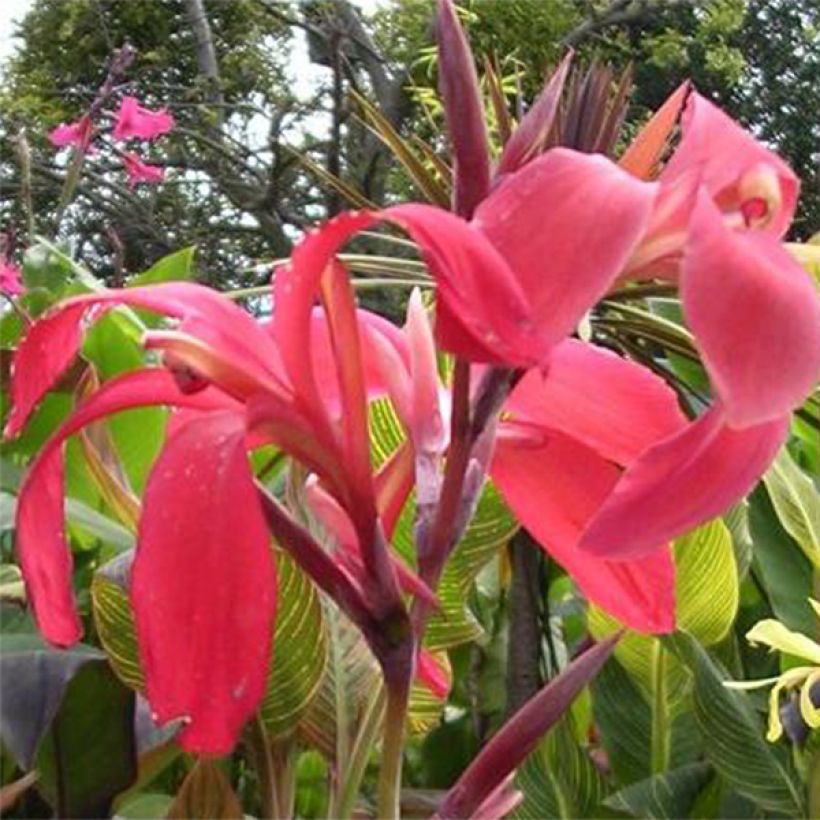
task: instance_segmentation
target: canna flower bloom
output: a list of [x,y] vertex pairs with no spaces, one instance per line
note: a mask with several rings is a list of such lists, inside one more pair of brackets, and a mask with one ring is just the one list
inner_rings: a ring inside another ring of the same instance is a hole
[[84,152],[88,149],[91,140],[93,129],[93,124],[90,116],[85,115],[77,121],[69,124],[60,124],[48,133],[48,140],[57,148],[72,146],[76,147],[79,151]]
[[19,267],[6,257],[0,257],[0,292],[9,296],[18,296],[24,292],[24,288]]
[[[494,435],[490,435],[484,464],[514,514],[540,544],[574,578],[584,595],[639,632],[670,632],[675,626],[674,567],[667,544],[638,560],[611,562],[578,551],[580,532],[619,479],[619,471],[649,445],[687,426],[672,390],[648,370],[598,347],[567,339],[554,348],[548,377],[533,369],[515,387],[504,406]],[[412,445],[415,458],[415,485],[420,508],[427,493],[436,496],[439,461],[448,447],[450,396],[439,380],[431,327],[417,293],[410,300],[403,337],[387,336],[366,329],[367,346],[373,350],[389,394]],[[330,511],[317,486],[312,488],[311,501],[320,517],[334,533],[351,532],[341,510]],[[411,471],[413,462],[408,461],[403,469]]]
[[145,108],[139,104],[139,100],[132,96],[124,96],[116,115],[113,131],[114,140],[123,141],[134,138],[142,140],[152,140],[171,131],[175,125],[174,117],[165,109],[154,111]]
[[[173,407],[168,438],[146,484],[130,590],[148,698],[159,722],[187,718],[179,740],[186,749],[209,754],[226,754],[264,694],[275,615],[276,581],[270,530],[298,562],[362,629],[381,660],[394,649],[383,627],[403,611],[399,589],[434,597],[387,549],[381,531],[392,527],[410,488],[394,478],[401,456],[372,477],[366,423],[367,393],[379,390],[358,341],[360,321],[389,336],[390,323],[355,311],[348,283],[338,270],[325,278],[325,314],[317,313],[311,303],[324,269],[315,267],[314,247],[308,241],[294,253],[291,272],[278,285],[276,316],[266,329],[227,299],[204,287],[180,283],[91,294],[70,299],[32,326],[16,352],[11,388],[12,407],[5,435],[17,435],[40,400],[78,354],[86,325],[116,305],[128,305],[170,316],[178,326],[145,333],[144,347],[162,353],[164,365],[126,373],[108,382],[79,405],[32,463],[18,495],[17,548],[36,622],[48,641],[64,647],[78,641],[82,631],[71,591],[72,559],[65,539],[62,443],[86,425],[124,409],[157,404]],[[245,451],[262,443],[274,443],[314,472],[353,523],[358,553],[329,555],[256,486]],[[445,693],[448,684],[437,664],[420,663],[420,673],[434,692]],[[184,626],[194,623],[209,640],[192,642]]]
[[678,282],[684,315],[692,331],[713,387],[714,404],[691,425],[649,449],[631,464],[584,534],[581,549],[611,557],[638,557],[662,540],[671,538],[716,515],[742,498],[770,465],[788,433],[790,416],[820,377],[820,300],[810,277],[779,242],[790,222],[796,205],[798,180],[782,160],[757,142],[708,101],[692,91],[683,114],[681,143],[660,176],[650,227],[627,267],[627,275],[654,275]]
[[[775,743],[783,734],[780,710],[780,696],[785,691],[798,688],[800,692],[799,702],[801,715],[806,724],[812,729],[820,727],[820,707],[815,705],[816,695],[812,697],[812,690],[820,681],[820,645],[803,634],[791,631],[778,621],[767,619],[757,623],[745,636],[751,644],[768,646],[771,651],[778,651],[806,661],[810,664],[789,668],[779,676],[755,681],[736,681],[723,684],[728,688],[743,690],[762,688],[773,684],[769,702],[769,721],[767,740]],[[808,600],[816,614],[820,617],[820,604],[812,599]]]
[[125,152],[122,156],[123,164],[127,174],[129,187],[133,188],[141,183],[156,184],[162,182],[166,171],[163,167],[149,164],[142,162],[138,155],[133,152]]

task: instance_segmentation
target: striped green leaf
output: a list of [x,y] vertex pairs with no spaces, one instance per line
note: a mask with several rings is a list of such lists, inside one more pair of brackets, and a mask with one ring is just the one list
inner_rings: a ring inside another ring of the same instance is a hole
[[815,567],[820,567],[820,494],[810,478],[802,472],[784,446],[763,479],[776,513],[783,527],[798,544]]
[[661,820],[688,817],[699,795],[712,778],[712,767],[705,763],[693,763],[630,785],[610,796],[604,802],[607,807],[637,818],[657,818]]
[[567,818],[598,817],[598,808],[605,794],[605,785],[586,750],[579,745],[570,722],[572,718],[568,715],[554,728],[519,770],[515,783],[524,795],[524,800],[513,816],[521,820],[539,820],[546,817]]
[[[280,735],[292,730],[316,693],[324,671],[328,650],[328,646],[320,601],[313,585],[286,555],[277,552],[278,582],[278,609],[272,659],[266,694],[261,706],[261,713],[267,729],[273,735]],[[127,591],[133,555],[131,551],[117,557],[98,570],[92,582],[91,590],[94,616],[100,640],[117,675],[129,686],[139,691],[144,690],[144,680],[140,664],[132,611]]]
[[693,637],[680,633],[662,640],[687,666],[694,676],[693,698],[695,719],[704,740],[704,752],[717,771],[740,793],[758,805],[763,811],[793,817],[806,817],[804,789],[798,778],[785,748],[766,743],[762,718],[753,711],[746,694],[728,689],[723,684],[729,677],[721,667]]

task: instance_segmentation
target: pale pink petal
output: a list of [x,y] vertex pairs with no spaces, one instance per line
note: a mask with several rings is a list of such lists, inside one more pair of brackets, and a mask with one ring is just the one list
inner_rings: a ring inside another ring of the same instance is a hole
[[658,539],[644,556],[634,561],[612,561],[579,550],[579,541],[582,531],[611,493],[619,478],[620,471],[589,448],[558,432],[550,435],[545,444],[535,447],[519,446],[499,439],[491,467],[491,475],[515,516],[547,552],[570,574],[586,597],[631,628],[648,633],[671,632],[675,627],[674,566],[670,552],[663,539]]
[[[609,351],[571,339],[563,342],[554,348],[547,371],[530,370],[519,383],[505,405],[505,418],[563,432],[595,450],[606,458],[621,464],[627,464],[649,446],[686,426],[686,419],[679,407],[675,393],[663,380],[641,365],[622,358]],[[502,427],[510,422],[502,421]]]
[[585,313],[608,291],[637,245],[647,226],[657,185],[639,181],[602,156],[585,154],[566,149],[552,149],[508,178],[478,207],[472,225],[487,236],[512,270],[526,296],[541,334],[553,345],[572,332]]
[[681,535],[719,515],[741,500],[752,488],[770,464],[788,434],[789,416],[742,430],[735,430],[726,425],[722,408],[717,404],[684,429],[652,447],[628,467],[593,519],[587,523],[580,545],[582,555],[627,560],[654,553],[656,545]]
[[728,423],[738,428],[781,417],[803,402],[820,376],[820,296],[809,275],[771,235],[756,231],[733,231],[724,226],[720,213],[705,194],[701,195],[692,220],[690,237],[683,261],[681,288],[684,315],[694,334],[712,382],[724,405]]
[[233,749],[244,723],[252,717],[264,695],[271,657],[276,600],[276,576],[271,541],[245,450],[244,418],[232,412],[206,414],[190,422],[167,442],[148,479],[131,579],[131,597],[147,695],[158,724],[185,717],[186,724],[178,739],[185,750],[202,754],[225,755]]

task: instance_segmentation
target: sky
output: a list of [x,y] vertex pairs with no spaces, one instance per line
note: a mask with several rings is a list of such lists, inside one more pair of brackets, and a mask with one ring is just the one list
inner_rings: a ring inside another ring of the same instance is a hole
[[23,17],[32,4],[34,0],[0,0],[0,61],[4,60],[14,49],[13,26],[13,22],[18,19]]

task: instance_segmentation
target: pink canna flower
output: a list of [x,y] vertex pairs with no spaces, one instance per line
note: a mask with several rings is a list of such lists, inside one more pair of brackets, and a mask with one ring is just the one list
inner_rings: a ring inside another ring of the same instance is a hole
[[22,282],[20,268],[6,257],[2,256],[0,259],[0,292],[9,296],[17,296],[23,293],[25,289]]
[[790,223],[797,199],[798,180],[781,159],[758,143],[707,100],[692,91],[684,112],[681,143],[660,176],[660,188],[649,230],[632,261],[633,276],[655,275],[679,282],[683,310],[711,380],[715,399],[713,406],[693,424],[653,446],[632,463],[587,528],[580,544],[583,550],[602,556],[637,558],[659,540],[673,537],[724,511],[751,490],[788,435],[790,415],[820,378],[820,299],[809,277],[778,242]]
[[48,137],[53,146],[59,148],[73,146],[83,153],[88,150],[93,131],[93,124],[90,116],[86,115],[73,123],[59,125],[49,132]]
[[132,96],[124,96],[116,116],[113,132],[114,140],[123,141],[134,138],[142,140],[152,140],[171,131],[175,124],[173,116],[165,109],[154,111],[147,109],[140,105],[139,100]]
[[163,167],[149,164],[143,162],[135,152],[125,152],[122,156],[123,164],[127,174],[129,187],[133,188],[141,183],[156,184],[162,182],[166,171]]
[[[272,326],[264,329],[230,301],[203,287],[178,283],[75,297],[32,325],[17,351],[11,386],[12,407],[5,435],[17,435],[41,398],[77,356],[86,324],[119,303],[154,311],[178,320],[178,328],[146,332],[144,346],[162,353],[165,366],[134,371],[111,380],[79,406],[39,454],[23,482],[18,499],[17,538],[20,560],[37,624],[48,641],[64,647],[80,639],[81,627],[71,593],[71,559],[64,534],[62,442],[88,423],[128,408],[157,404],[174,407],[168,438],[147,483],[132,576],[131,596],[148,697],[159,720],[188,719],[179,741],[189,750],[210,754],[226,754],[264,693],[275,611],[276,587],[269,528],[317,583],[337,600],[379,652],[383,621],[400,607],[399,585],[436,603],[430,592],[386,550],[382,527],[392,528],[410,488],[401,469],[401,455],[374,477],[370,474],[365,405],[367,392],[380,390],[357,344],[360,320],[389,337],[388,322],[355,314],[346,278],[327,283],[325,316],[312,309],[312,294],[323,269],[311,269],[310,244],[293,255],[292,292],[283,291]],[[256,485],[245,454],[248,447],[272,441],[312,470],[353,525],[357,549],[329,556]],[[438,693],[444,684],[435,666],[421,664],[423,679]],[[190,641],[179,625],[194,622],[210,636],[207,642]]]

